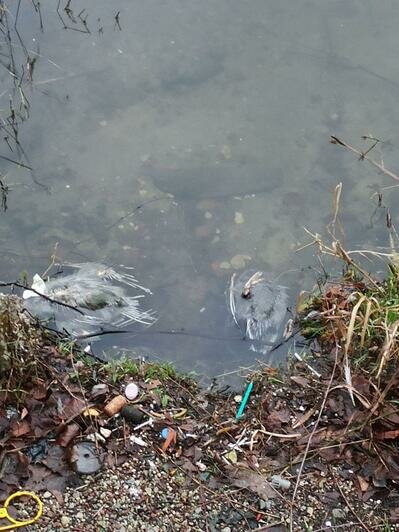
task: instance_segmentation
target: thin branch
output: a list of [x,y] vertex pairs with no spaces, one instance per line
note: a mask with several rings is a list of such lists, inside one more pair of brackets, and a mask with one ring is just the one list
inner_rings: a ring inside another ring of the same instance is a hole
[[399,181],[399,176],[392,171],[387,169],[384,165],[370,158],[367,154],[370,150],[363,152],[353,147],[345,142],[334,136],[331,136],[330,143],[337,144],[348,149],[349,150],[358,155],[360,160],[367,160],[371,164],[378,169],[384,174],[388,176],[397,181]]
[[309,437],[300,466],[298,473],[296,482],[291,502],[290,517],[290,532],[294,531],[293,530],[293,507],[299,486],[300,481],[304,466],[306,460],[308,455],[312,439],[317,429],[324,411],[326,403],[332,384],[334,378],[337,365],[338,361],[338,355],[339,347],[337,343],[335,349],[335,359],[333,368],[324,396],[323,401],[319,410],[319,413]]

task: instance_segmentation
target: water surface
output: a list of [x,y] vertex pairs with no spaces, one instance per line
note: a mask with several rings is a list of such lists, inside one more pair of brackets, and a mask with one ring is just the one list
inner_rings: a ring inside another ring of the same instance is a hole
[[[343,184],[342,216],[347,247],[385,246],[384,212],[375,211],[374,191],[392,182],[328,141],[332,133],[359,146],[361,135],[371,134],[388,141],[374,154],[392,168],[399,168],[397,137],[399,82],[397,63],[399,13],[393,0],[376,3],[367,0],[266,2],[258,0],[217,0],[87,1],[63,2],[57,15],[56,2],[41,1],[42,33],[38,14],[30,3],[21,3],[15,31],[16,5],[9,3],[13,57],[19,72],[24,67],[23,89],[30,108],[26,109],[6,67],[9,48],[2,41],[1,116],[4,121],[9,114],[9,95],[25,120],[18,127],[18,145],[1,140],[0,153],[34,168],[34,173],[1,159],[1,173],[10,188],[7,212],[1,214],[1,278],[11,280],[25,270],[31,275],[46,270],[57,242],[57,256],[65,262],[97,261],[134,266],[138,279],[155,293],[148,303],[160,316],[157,326],[138,337],[117,336],[109,342],[131,349],[140,347],[162,360],[172,360],[184,369],[214,375],[252,364],[257,356],[242,341],[231,339],[237,333],[228,314],[225,293],[232,273],[249,267],[272,272],[280,284],[288,285],[293,302],[297,291],[313,284],[317,262],[309,249],[297,255],[294,251],[309,240],[302,227],[322,233],[331,218],[331,192],[340,180]],[[385,205],[395,204],[396,190],[384,192]],[[35,58],[33,74],[29,80],[26,57]],[[166,334],[173,329],[185,334]]]

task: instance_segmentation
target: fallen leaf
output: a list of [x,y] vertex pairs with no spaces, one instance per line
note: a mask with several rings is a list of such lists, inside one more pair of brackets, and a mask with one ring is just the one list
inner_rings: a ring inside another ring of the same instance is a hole
[[78,435],[80,434],[81,430],[79,426],[75,423],[70,423],[72,424],[67,425],[60,435],[58,436],[57,440],[57,444],[61,446],[62,447],[67,447],[72,440]]
[[303,387],[308,387],[310,381],[304,377],[298,376],[291,376],[290,379],[297,384]]
[[46,458],[41,463],[48,467],[53,473],[64,474],[69,471],[69,467],[65,460],[65,455],[64,457],[65,450],[61,446],[57,445],[51,445],[48,450]]
[[277,495],[276,491],[272,487],[270,483],[260,474],[249,470],[238,470],[231,468],[232,470],[229,479],[231,483],[235,486],[242,488],[246,488],[255,493],[260,497],[265,500],[276,497]]
[[62,403],[62,410],[60,413],[61,417],[66,420],[71,420],[75,417],[79,415],[84,410],[87,408],[86,402],[82,399],[74,397],[69,397],[66,401]]
[[36,400],[40,400],[38,401],[44,400],[47,396],[47,388],[45,384],[41,382],[37,384],[36,383],[35,387],[32,392],[32,397]]
[[232,463],[235,464],[237,463],[237,454],[235,450],[232,450],[226,454],[225,453],[225,457]]
[[20,437],[27,434],[31,431],[31,427],[29,422],[26,420],[22,420],[24,421],[18,421],[13,423],[11,427],[11,435],[14,437]]
[[153,380],[146,384],[146,387],[148,391],[150,391],[162,385],[161,381],[157,379],[155,380]]
[[313,407],[303,414],[292,426],[293,429],[295,429],[304,424],[314,414],[317,409],[317,407]]
[[399,437],[399,429],[395,429],[397,430],[382,431],[384,432],[376,433],[375,435],[376,439],[382,440],[395,439]]
[[360,489],[362,493],[366,492],[369,487],[370,483],[363,477],[359,475],[357,475],[357,481],[358,479]]

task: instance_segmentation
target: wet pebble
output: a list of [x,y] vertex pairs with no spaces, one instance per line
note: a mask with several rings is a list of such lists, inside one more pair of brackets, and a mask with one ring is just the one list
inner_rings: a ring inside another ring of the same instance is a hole
[[242,254],[238,254],[234,256],[233,256],[230,261],[231,266],[235,269],[241,269],[246,267],[247,262],[251,260],[251,256]]
[[121,416],[128,421],[129,421],[134,424],[138,424],[141,423],[144,418],[144,416],[143,412],[136,407],[132,405],[126,405],[122,408],[121,412]]
[[236,212],[235,213],[234,220],[235,224],[243,224],[245,221],[243,213],[238,211]]

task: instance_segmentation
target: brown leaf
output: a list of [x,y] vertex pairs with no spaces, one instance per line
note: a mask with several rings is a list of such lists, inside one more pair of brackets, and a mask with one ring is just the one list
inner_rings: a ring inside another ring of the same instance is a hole
[[193,473],[198,471],[198,469],[189,459],[185,458],[181,458],[179,462],[179,463],[184,470],[190,473]]
[[162,385],[161,381],[157,379],[155,379],[146,384],[146,389],[149,391],[153,390],[153,389],[158,387]]
[[300,386],[304,387],[308,387],[310,381],[304,377],[300,376],[291,376],[290,379],[294,382]]
[[383,409],[380,413],[380,419],[381,423],[389,428],[396,426],[394,425],[399,426],[399,413],[397,412],[397,408],[395,407],[391,404],[386,404]]
[[70,397],[62,404],[62,412],[60,413],[63,419],[72,419],[80,414],[84,410],[86,409],[88,405],[86,403],[83,399],[74,397]]
[[73,475],[73,472],[69,471],[69,475],[67,476],[52,473],[50,470],[43,466],[31,466],[32,472],[32,477],[25,483],[24,488],[34,492],[40,491],[61,492],[65,491],[66,486]]
[[285,408],[281,408],[280,410],[273,410],[267,418],[266,422],[267,428],[273,431],[281,427],[282,424],[287,424],[290,420],[290,414],[289,410]]
[[52,472],[60,474],[64,474],[69,471],[69,467],[65,459],[64,454],[64,450],[61,446],[57,445],[51,445],[48,450],[46,458],[42,462],[45,466],[49,468]]
[[42,465],[31,464],[29,467],[30,477],[30,481],[33,483],[37,483],[41,482],[46,478],[51,475],[51,471],[46,467]]
[[363,477],[359,475],[357,475],[357,481],[358,479],[360,489],[362,493],[366,492],[369,487],[370,483]]
[[39,400],[40,401],[45,399],[47,395],[47,388],[45,384],[46,383],[41,382],[36,385],[32,391],[32,396],[35,400]]
[[29,422],[26,420],[21,420],[23,421],[19,421],[12,423],[11,429],[11,433],[13,437],[20,437],[27,434],[31,431],[31,427]]
[[385,431],[378,433],[375,434],[375,438],[381,440],[395,439],[399,437],[399,429],[395,429],[397,430],[391,430]]
[[260,497],[265,500],[276,497],[277,495],[276,491],[272,487],[270,483],[260,474],[249,470],[236,470],[232,468],[231,469],[232,472],[229,479],[231,483],[235,486],[242,488],[246,488],[255,493]]
[[80,434],[81,430],[79,426],[75,423],[68,424],[58,437],[56,443],[62,447],[67,447],[72,440],[78,435]]
[[316,407],[313,407],[303,414],[292,426],[293,429],[295,429],[300,426],[304,424],[314,414],[317,409]]

